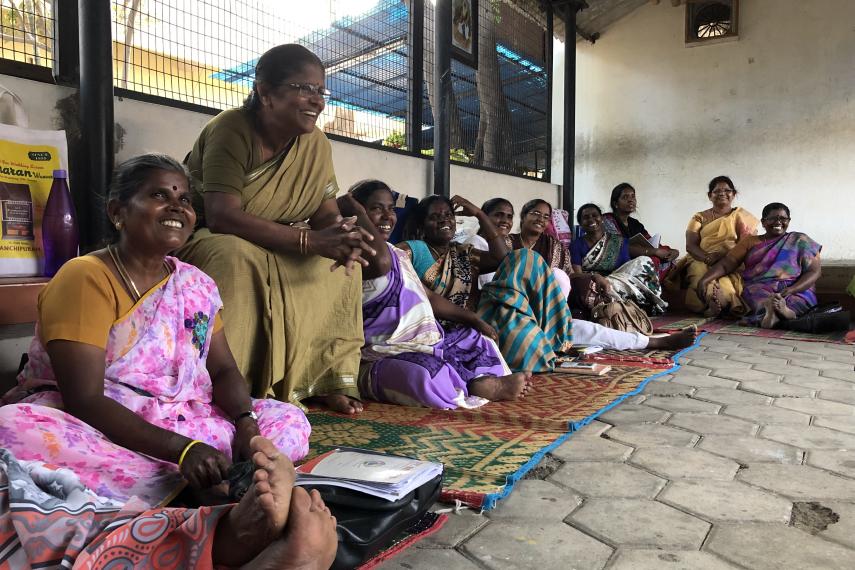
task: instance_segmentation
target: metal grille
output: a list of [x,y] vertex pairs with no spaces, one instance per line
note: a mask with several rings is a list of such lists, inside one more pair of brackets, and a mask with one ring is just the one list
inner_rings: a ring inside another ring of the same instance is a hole
[[0,5],[0,40],[3,44],[0,53],[1,58],[50,68],[54,65],[54,33],[55,27],[54,0],[1,0]]
[[279,0],[114,0],[114,74],[116,87],[218,109],[238,107],[251,90],[257,58],[272,46],[292,42],[302,44],[319,56],[326,67],[326,86],[333,94],[318,122],[325,132],[379,144],[403,129],[408,91],[407,10],[403,0],[319,0],[303,3],[296,10],[293,3]]
[[[546,65],[546,48],[545,13],[531,13],[519,4],[496,0],[479,0],[475,9],[469,0],[452,0],[452,41],[456,46],[452,58],[453,94],[451,117],[451,157],[454,161],[484,166],[506,172],[541,178],[545,174],[548,158],[548,79]],[[428,62],[432,63],[434,36],[434,10],[432,2],[425,2],[425,49],[426,77],[429,72]],[[431,148],[433,143],[433,117],[430,111],[434,97],[432,79],[426,78],[426,93],[423,148]],[[467,10],[472,10],[471,15],[467,21]]]

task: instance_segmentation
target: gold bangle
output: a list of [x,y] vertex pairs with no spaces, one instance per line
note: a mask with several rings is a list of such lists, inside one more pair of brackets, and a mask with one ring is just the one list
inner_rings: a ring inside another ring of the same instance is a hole
[[309,232],[308,228],[303,230],[304,240],[304,255],[309,255]]
[[187,454],[191,448],[195,445],[203,442],[199,440],[193,440],[187,444],[181,453],[179,457],[178,464],[179,470]]

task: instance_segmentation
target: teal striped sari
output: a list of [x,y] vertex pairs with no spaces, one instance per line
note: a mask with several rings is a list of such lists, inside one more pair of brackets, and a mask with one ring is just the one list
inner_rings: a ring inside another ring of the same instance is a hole
[[509,366],[515,371],[545,372],[553,370],[557,351],[572,342],[572,319],[570,310],[551,269],[542,256],[527,249],[513,250],[501,263],[492,281],[485,285],[480,297],[479,312],[480,317],[495,328],[499,335],[499,347]]

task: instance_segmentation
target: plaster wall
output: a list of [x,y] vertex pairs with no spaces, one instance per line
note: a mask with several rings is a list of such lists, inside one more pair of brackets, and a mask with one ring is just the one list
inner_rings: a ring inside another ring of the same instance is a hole
[[[855,67],[855,4],[849,0],[741,0],[738,41],[690,47],[684,45],[684,7],[675,8],[668,2],[648,3],[610,27],[595,44],[576,43],[577,75],[575,205],[591,201],[607,207],[610,188],[626,180],[638,189],[639,217],[651,232],[663,234],[664,241],[684,250],[684,231],[690,215],[709,206],[705,187],[711,178],[722,173],[731,176],[740,192],[736,202],[759,217],[763,205],[773,201],[785,202],[792,210],[791,229],[806,232],[824,245],[824,259],[855,259],[855,242],[848,219],[855,206]],[[563,149],[561,145],[564,45],[556,44],[553,182],[561,184]]]

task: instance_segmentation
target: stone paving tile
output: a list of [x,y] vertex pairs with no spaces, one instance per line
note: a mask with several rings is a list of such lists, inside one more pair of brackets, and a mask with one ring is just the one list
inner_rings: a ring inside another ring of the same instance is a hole
[[781,376],[799,376],[815,377],[819,376],[819,371],[787,365],[766,365],[758,364],[753,366],[753,369]]
[[855,385],[845,381],[837,379],[820,376],[808,377],[810,376],[784,376],[782,382],[788,384],[811,388],[816,390],[833,389],[851,389],[855,390]]
[[781,375],[762,371],[754,369],[738,370],[716,367],[710,374],[711,376],[738,381],[752,381],[775,380],[780,379]]
[[832,389],[830,390],[823,390],[818,393],[817,397],[824,400],[829,400],[847,404],[855,405],[855,389]]
[[824,427],[839,431],[845,432],[851,434],[855,434],[855,417],[843,416],[815,416],[812,425],[820,427]]
[[[753,382],[743,382],[740,386],[740,390],[747,391],[773,397],[815,397],[816,391],[810,388],[785,383],[776,381],[755,381]],[[855,390],[851,391],[855,396]]]
[[568,563],[572,564],[572,568],[583,570],[600,570],[612,555],[612,548],[574,528],[564,523],[538,523],[521,526],[512,521],[507,522],[494,522],[471,539],[462,547],[463,551],[490,569],[514,569],[529,570],[533,568],[551,569],[556,568],[569,568]]
[[696,391],[695,387],[673,383],[674,382],[660,382],[652,381],[644,388],[644,393],[649,396],[690,396]]
[[488,516],[491,520],[504,519],[536,519],[544,521],[562,521],[576,508],[582,503],[582,498],[571,491],[547,481],[539,480],[523,480],[517,482],[510,496],[500,501],[496,509],[488,512]]
[[409,570],[416,569],[441,568],[445,570],[479,570],[479,566],[466,558],[460,553],[452,549],[424,549],[416,547],[408,549],[386,562],[376,567],[379,570],[395,570],[402,569]]
[[695,434],[659,424],[627,424],[613,428],[608,433],[610,439],[637,447],[648,446],[667,446],[692,447],[700,438]]
[[437,532],[427,537],[418,543],[420,548],[453,548],[477,532],[482,528],[489,523],[489,519],[485,516],[475,511],[466,509],[457,514],[451,515],[443,527]]
[[594,420],[573,433],[573,437],[577,438],[586,437],[599,437],[613,427],[609,424],[596,420]]
[[827,428],[810,426],[808,427],[788,425],[770,425],[762,428],[758,437],[792,445],[806,450],[817,449],[855,449],[855,435],[832,430]]
[[787,365],[789,359],[766,355],[765,353],[761,353],[754,351],[756,352],[746,352],[734,353],[728,356],[728,361],[733,361],[751,364],[757,364],[773,366],[778,365]]
[[730,570],[739,568],[726,562],[710,553],[693,551],[654,550],[620,550],[613,564],[609,566],[609,570]]
[[732,480],[739,468],[739,464],[731,460],[720,457],[699,449],[674,447],[649,447],[637,450],[631,459],[631,463],[663,476],[670,480],[687,478],[714,479],[727,481]]
[[624,403],[599,416],[600,420],[606,423],[616,425],[639,423],[662,423],[670,417],[670,413],[643,405],[633,405]]
[[774,406],[814,415],[835,415],[850,416],[855,415],[855,406],[832,401],[806,398],[776,398],[773,404]]
[[850,364],[851,366],[855,360],[855,356],[850,352],[843,353],[842,351],[838,354],[834,354],[826,353],[823,357],[824,360]]
[[765,404],[770,404],[771,398],[761,395],[743,391],[740,385],[740,389],[734,390],[723,388],[703,388],[698,390],[692,397],[730,405]]
[[843,381],[851,383],[855,383],[855,371],[839,370],[825,370],[820,373],[822,377],[837,379]]
[[736,389],[740,382],[708,376],[702,376],[691,374],[678,374],[672,382],[699,388],[715,388]]
[[751,420],[763,424],[781,424],[808,425],[810,421],[810,415],[783,409],[766,405],[728,405],[722,412],[722,414]]
[[625,461],[633,451],[632,447],[620,444],[601,437],[580,437],[574,434],[565,442],[550,452],[553,455],[566,462],[589,461]]
[[699,549],[710,528],[710,524],[658,502],[632,499],[593,499],[585,504],[567,519],[593,535],[623,547],[630,546],[682,549]]
[[740,482],[730,481],[696,480],[673,481],[659,496],[657,500],[701,516],[706,520],[717,521],[758,522],[774,522],[788,525],[791,516],[792,502],[767,492],[762,491]]
[[642,470],[629,465],[603,462],[578,462],[565,464],[549,477],[550,482],[558,483],[574,490],[586,497],[638,498],[653,498],[665,486],[666,481]]
[[829,508],[839,517],[837,522],[829,525],[825,530],[818,533],[818,535],[843,544],[851,548],[855,548],[855,504],[838,502],[822,503],[822,506]]
[[812,451],[807,454],[806,462],[807,464],[840,474],[851,478],[855,478],[855,451]]
[[793,362],[793,365],[798,367],[819,370],[820,372],[833,371],[844,371],[855,372],[855,366],[851,360],[849,360],[842,362],[835,360],[799,360]]
[[742,481],[774,492],[783,496],[802,501],[833,500],[855,500],[855,481],[805,465],[795,465],[761,464],[752,464],[748,469],[741,470],[736,478]]
[[727,359],[723,360],[719,358],[700,358],[692,360],[685,368],[687,369],[695,369],[700,370],[704,369],[711,370],[715,369],[726,370],[736,373],[740,371],[750,370],[752,365],[749,363],[734,361]]
[[851,570],[855,561],[855,551],[839,546],[795,528],[782,525],[756,523],[716,525],[705,547],[709,551],[752,570],[779,570],[783,569],[816,570]]
[[703,437],[697,447],[715,454],[730,458],[744,464],[751,464],[761,462],[788,464],[801,464],[805,454],[802,450],[788,445],[754,437],[735,437],[728,435],[711,435]]
[[748,436],[756,434],[759,428],[757,424],[730,416],[688,413],[677,413],[665,424],[680,427],[701,435],[720,434]]
[[784,352],[780,350],[762,350],[761,354],[769,356],[773,358],[784,359],[789,360],[791,365],[794,360],[811,361],[822,360],[823,356],[816,354],[801,352],[793,352],[795,351]]
[[715,404],[701,401],[688,397],[673,397],[656,396],[648,398],[644,405],[649,407],[663,409],[672,412],[691,412],[705,414],[717,414],[720,410],[722,406]]

